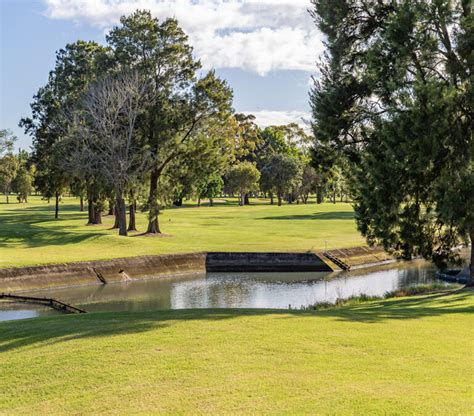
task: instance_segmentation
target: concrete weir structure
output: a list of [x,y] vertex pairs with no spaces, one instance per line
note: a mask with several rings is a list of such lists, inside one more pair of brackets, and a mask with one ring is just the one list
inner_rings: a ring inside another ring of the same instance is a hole
[[208,252],[206,258],[206,270],[209,272],[288,272],[333,271],[316,253],[263,253],[241,252]]
[[197,253],[145,256],[96,261],[0,269],[0,293],[6,293],[38,289],[45,289],[121,282],[131,280],[178,276],[187,274],[211,272],[296,272],[319,271],[332,271],[332,269],[321,257],[314,253],[218,253]]

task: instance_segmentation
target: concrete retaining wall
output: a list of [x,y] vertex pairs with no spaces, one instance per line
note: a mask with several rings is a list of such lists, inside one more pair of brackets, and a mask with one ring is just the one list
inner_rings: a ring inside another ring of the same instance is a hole
[[43,289],[96,284],[101,284],[98,274],[110,283],[129,280],[128,278],[135,279],[186,274],[200,272],[205,272],[205,261],[206,255],[202,253],[185,254],[150,256],[123,258],[101,261],[96,261],[28,267],[0,269],[0,292],[10,292],[35,289]]
[[317,255],[313,253],[253,253],[243,252],[239,253],[221,252],[211,252],[207,254],[206,263],[206,270],[209,272],[303,272],[314,271],[329,272],[333,270]]
[[38,289],[46,289],[86,285],[101,284],[100,278],[104,278],[107,283],[126,281],[130,279],[140,279],[179,275],[209,271],[210,272],[291,272],[314,271],[333,271],[318,255],[311,253],[192,253],[188,254],[164,255],[121,258],[102,261],[95,261],[27,267],[0,269],[0,293],[6,293]]

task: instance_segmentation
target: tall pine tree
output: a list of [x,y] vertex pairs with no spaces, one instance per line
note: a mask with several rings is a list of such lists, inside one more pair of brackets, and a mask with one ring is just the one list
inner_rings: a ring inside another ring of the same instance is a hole
[[[459,260],[457,252],[452,249],[461,242],[474,239],[474,164],[472,72],[474,43],[473,20],[470,1],[395,1],[357,2],[346,0],[314,0],[312,13],[319,28],[326,36],[327,52],[320,65],[321,78],[315,83],[311,96],[316,146],[332,157],[343,155],[351,162],[351,189],[353,193],[358,227],[369,243],[382,245],[388,250],[405,258],[420,255],[444,268],[449,261]],[[471,282],[474,275],[474,253],[471,249]]]

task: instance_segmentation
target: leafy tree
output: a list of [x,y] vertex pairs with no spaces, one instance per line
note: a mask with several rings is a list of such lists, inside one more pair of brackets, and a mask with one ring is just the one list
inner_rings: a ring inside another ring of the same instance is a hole
[[112,47],[116,58],[120,65],[136,67],[152,81],[154,101],[147,109],[147,114],[140,126],[155,162],[150,173],[150,191],[147,206],[149,210],[149,218],[148,233],[160,233],[158,218],[160,206],[159,183],[161,178],[171,166],[173,161],[193,148],[192,142],[198,137],[197,131],[204,125],[209,125],[212,120],[219,121],[226,118],[231,109],[232,93],[226,83],[217,78],[212,71],[205,75],[201,79],[197,79],[197,72],[200,68],[200,63],[194,59],[186,36],[175,19],[167,19],[161,22],[151,16],[149,11],[138,11],[130,16],[121,18],[120,25],[112,29],[106,39]]
[[310,194],[314,193],[318,193],[319,190],[322,185],[322,178],[311,165],[308,164],[304,167],[298,192],[304,204],[306,204],[308,200]]
[[235,131],[233,145],[233,152],[234,156],[237,161],[244,161],[257,162],[258,157],[257,154],[263,144],[259,128],[255,122],[255,115],[238,113],[234,115],[233,119]]
[[84,212],[84,200],[86,199],[87,195],[87,190],[85,182],[78,178],[74,178],[71,182],[70,187],[71,193],[75,196],[79,198],[80,202],[80,212]]
[[13,150],[13,146],[17,138],[10,129],[0,129],[0,157],[7,153],[11,153]]
[[221,194],[223,190],[224,184],[222,177],[219,173],[215,173],[206,178],[206,181],[202,182],[198,189],[199,202],[203,198],[208,198],[209,200],[210,206],[213,206],[213,199]]
[[[472,247],[474,239],[474,168],[473,164],[474,144],[472,133],[472,52],[474,48],[472,7],[467,1],[387,2],[358,2],[315,0],[313,14],[320,29],[327,36],[327,54],[320,66],[321,80],[316,82],[311,95],[316,143],[330,154],[343,155],[351,165],[350,187],[354,198],[358,227],[370,244],[381,243],[386,249],[406,258],[419,254],[444,268],[449,261],[459,261],[459,255],[452,248],[470,237]],[[471,252],[471,281],[474,276],[474,248]]]
[[257,166],[260,170],[269,162],[270,158],[276,154],[288,155],[297,153],[297,149],[291,148],[286,141],[284,132],[282,128],[284,126],[270,126],[260,131],[260,139],[258,148],[256,150],[256,156]]
[[254,164],[245,160],[244,162],[240,162],[232,166],[229,170],[226,176],[226,188],[229,193],[239,193],[239,205],[243,207],[244,203],[245,195],[253,191],[258,190],[258,184],[260,177],[260,173]]
[[11,153],[0,158],[0,186],[6,198],[7,205],[9,202],[9,195],[12,190],[12,184],[17,174],[19,167],[20,167],[18,159]]
[[72,179],[68,168],[62,163],[64,155],[60,142],[67,132],[66,119],[61,115],[66,108],[73,107],[91,80],[96,79],[98,75],[104,72],[109,64],[107,58],[107,49],[94,42],[77,41],[58,51],[56,55],[55,68],[50,72],[47,84],[39,89],[31,104],[32,116],[24,118],[20,121],[20,126],[24,127],[26,133],[33,137],[33,149],[32,160],[36,167],[35,182],[36,187],[48,199],[55,195],[56,204],[55,217],[58,218],[60,195]]
[[300,166],[296,160],[290,156],[281,154],[276,154],[271,156],[268,162],[261,171],[261,182],[269,191],[273,191],[277,196],[278,202],[278,206],[281,206],[284,195],[290,191],[292,187],[295,187],[300,174]]
[[19,160],[12,154],[14,142],[17,140],[16,136],[8,129],[0,129],[0,187],[6,198],[6,202],[9,203],[9,194],[11,190],[12,183],[17,174],[19,167]]
[[287,152],[294,156],[308,153],[312,143],[312,137],[306,133],[303,128],[296,123],[291,123],[287,125],[273,126],[266,128],[268,129],[272,129],[278,132],[282,135],[285,146],[283,150],[277,153],[282,153]]
[[329,195],[331,200],[333,204],[336,204],[337,199],[338,195],[341,196],[341,200],[343,198],[345,183],[344,177],[342,171],[340,167],[335,165],[326,173],[326,190]]
[[234,137],[234,130],[232,120],[232,116],[217,124],[214,122],[210,125],[205,125],[195,131],[193,140],[188,143],[186,147],[186,151],[177,157],[170,164],[160,183],[161,189],[161,194],[170,194],[167,202],[172,201],[174,205],[181,206],[183,198],[188,198],[200,195],[202,189],[206,187],[211,178],[217,177],[221,177],[233,160],[232,147],[232,141]]
[[32,194],[33,188],[33,176],[32,171],[25,166],[21,166],[12,184],[12,189],[17,195],[18,202],[22,203],[23,202],[28,203],[28,195]]

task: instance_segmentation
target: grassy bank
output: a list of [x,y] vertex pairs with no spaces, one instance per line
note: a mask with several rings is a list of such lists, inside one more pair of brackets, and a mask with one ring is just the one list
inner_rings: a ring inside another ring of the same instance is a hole
[[[253,200],[254,206],[238,207],[235,200],[222,200],[213,207],[189,205],[164,211],[160,217],[163,233],[170,235],[166,237],[132,236],[126,238],[117,236],[117,230],[109,230],[113,223],[113,217],[104,216],[103,226],[86,226],[87,213],[79,211],[78,200],[66,197],[60,205],[60,220],[54,220],[54,204],[48,204],[37,197],[31,197],[28,204],[0,204],[0,267],[79,261],[154,254],[205,251],[304,251],[331,248],[350,247],[365,244],[356,229],[352,207],[345,203],[272,206],[268,205],[268,201]],[[137,219],[139,233],[146,230],[146,214],[140,213]]]
[[447,295],[441,294],[376,301],[321,311],[208,310],[89,314],[0,323],[0,392],[0,414],[127,414],[160,412],[173,414],[228,413],[387,414],[448,415],[469,414],[473,407],[473,370],[472,347],[474,332],[472,324],[473,292],[465,291]]

